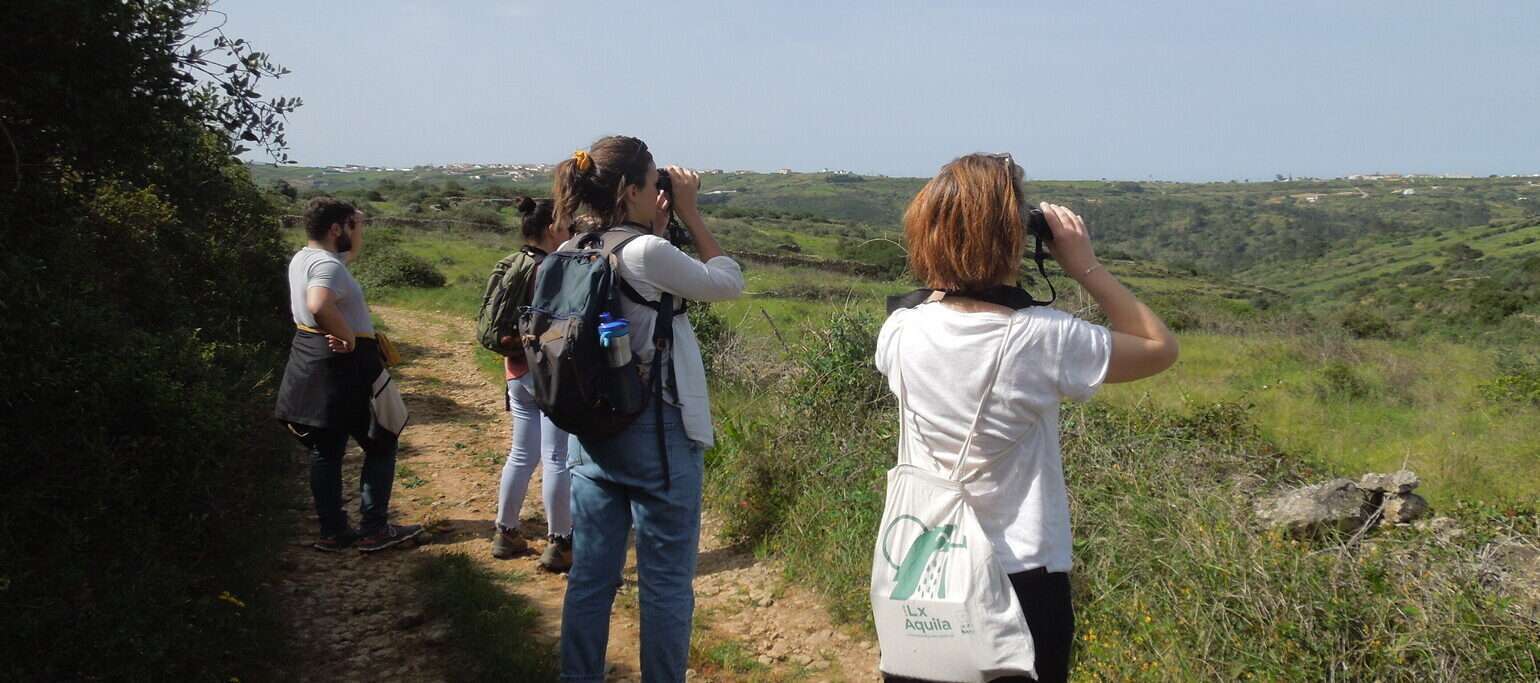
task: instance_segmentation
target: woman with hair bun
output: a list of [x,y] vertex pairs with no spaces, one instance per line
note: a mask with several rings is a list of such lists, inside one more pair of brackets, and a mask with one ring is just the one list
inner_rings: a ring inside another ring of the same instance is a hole
[[[568,435],[542,414],[536,403],[527,360],[520,354],[505,356],[505,377],[507,384],[507,405],[512,418],[511,446],[501,474],[496,527],[492,544],[493,557],[506,559],[527,551],[528,543],[521,533],[519,515],[533,471],[543,461],[545,466],[542,482],[542,494],[548,526],[547,545],[538,563],[544,568],[553,571],[566,571],[572,564],[571,480],[567,465]],[[555,227],[553,200],[522,196],[515,199],[515,206],[522,217],[523,250],[538,260],[559,247],[572,234],[568,230]]]

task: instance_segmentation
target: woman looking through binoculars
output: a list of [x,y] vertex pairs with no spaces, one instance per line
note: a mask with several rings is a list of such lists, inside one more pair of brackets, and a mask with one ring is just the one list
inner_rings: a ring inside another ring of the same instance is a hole
[[[724,254],[697,210],[698,175],[684,168],[668,167],[671,192],[659,191],[659,172],[645,143],[634,137],[610,136],[557,165],[553,193],[557,226],[571,226],[582,211],[604,231],[629,231],[639,235],[617,251],[619,276],[644,302],[621,296],[621,311],[633,331],[653,330],[658,315],[671,316],[673,342],[666,365],[671,371],[649,380],[664,383],[662,420],[650,408],[617,435],[602,439],[579,438],[569,457],[572,478],[573,558],[563,610],[561,643],[563,680],[603,681],[610,612],[621,577],[630,531],[635,524],[641,611],[641,669],[646,681],[685,680],[694,605],[693,584],[697,558],[704,451],[713,444],[709,399],[699,344],[683,310],[659,311],[653,308],[666,293],[680,299],[706,302],[737,298],[745,288],[740,266]],[[671,210],[685,226],[700,258],[691,257],[664,238]],[[650,334],[631,334],[631,346],[642,366],[649,366],[656,351]],[[656,456],[660,429],[666,442],[666,462]]]

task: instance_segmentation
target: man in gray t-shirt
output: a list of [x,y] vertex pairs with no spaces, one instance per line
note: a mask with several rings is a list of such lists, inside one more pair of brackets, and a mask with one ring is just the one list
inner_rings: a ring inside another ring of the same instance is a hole
[[[297,329],[279,390],[275,414],[310,452],[310,483],[322,534],[313,547],[335,553],[355,545],[365,553],[394,546],[420,535],[421,526],[389,524],[388,513],[397,449],[396,435],[385,429],[374,429],[371,402],[373,383],[385,372],[362,289],[345,264],[357,256],[362,246],[365,217],[350,204],[327,197],[317,197],[308,204],[305,217],[308,242],[292,259],[288,269],[292,317]],[[350,436],[365,452],[361,476],[360,527],[353,530],[343,509],[341,465]]]
[[[329,298],[335,305],[343,320],[353,333],[371,334],[373,330],[371,317],[365,301],[362,288],[346,267],[344,256],[351,256],[352,250],[343,256],[321,247],[306,246],[294,255],[289,265],[288,276],[291,298],[291,310],[295,324],[322,329],[309,305],[313,297]],[[309,291],[317,288],[328,290],[323,294]]]

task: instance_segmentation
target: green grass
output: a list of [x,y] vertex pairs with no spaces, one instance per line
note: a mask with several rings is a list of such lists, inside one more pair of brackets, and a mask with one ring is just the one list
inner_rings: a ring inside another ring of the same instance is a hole
[[398,463],[396,473],[396,480],[403,489],[412,489],[417,488],[429,482],[420,476],[415,470],[408,465]]
[[[1199,333],[1182,335],[1182,359],[1166,373],[1140,383],[1105,387],[1098,400],[1129,409],[1145,407],[1180,411],[1218,402],[1249,403],[1265,436],[1286,451],[1336,470],[1352,473],[1395,470],[1404,465],[1422,474],[1425,493],[1436,506],[1463,500],[1535,500],[1540,488],[1540,471],[1533,425],[1540,424],[1540,410],[1534,406],[1493,403],[1480,390],[1498,374],[1494,354],[1465,345],[1438,341],[1422,342],[1349,340],[1330,336],[1240,336]],[[1334,360],[1342,362],[1363,386],[1358,396],[1330,392],[1322,369]]]
[[[1410,680],[1434,671],[1456,680],[1530,680],[1540,673],[1540,627],[1515,615],[1469,571],[1493,534],[1536,535],[1540,526],[1533,512],[1508,517],[1488,509],[1451,505],[1444,510],[1472,530],[1465,537],[1443,538],[1411,529],[1378,531],[1371,544],[1354,546],[1337,537],[1297,544],[1255,528],[1250,497],[1334,473],[1285,454],[1258,430],[1248,408],[1238,403],[1191,403],[1172,410],[1149,400],[1126,407],[1109,400],[1065,409],[1061,428],[1075,534],[1076,674],[1079,680]],[[782,559],[793,580],[823,592],[837,618],[867,623],[870,558],[896,431],[894,408],[870,362],[871,321],[839,318],[820,325],[827,333],[808,335],[793,357],[801,370],[760,384],[718,385],[719,445],[707,455],[708,501],[727,517],[726,532]]]
[[709,616],[698,612],[695,616],[689,654],[690,666],[697,674],[714,679],[727,678],[734,680],[767,680],[769,668],[758,662],[753,651],[740,641],[712,635],[709,625]]
[[510,589],[520,579],[516,573],[492,573],[463,553],[429,554],[413,572],[413,577],[423,591],[430,616],[447,621],[452,636],[445,642],[455,655],[446,659],[446,672],[452,681],[556,681],[558,674],[558,662],[554,648],[541,643],[536,636],[538,611]]

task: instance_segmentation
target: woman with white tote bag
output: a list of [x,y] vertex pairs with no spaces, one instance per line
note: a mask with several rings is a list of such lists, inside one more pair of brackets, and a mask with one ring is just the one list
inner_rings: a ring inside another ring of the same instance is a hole
[[[1177,359],[1177,342],[1160,320],[1096,261],[1084,221],[1065,207],[1044,203],[1035,211],[1024,203],[1021,170],[1008,155],[972,155],[953,160],[918,193],[904,216],[910,268],[927,289],[895,300],[878,339],[876,362],[900,402],[899,462],[889,473],[888,496],[873,555],[872,597],[886,681],[1066,681],[1074,629],[1069,587],[1071,548],[1068,500],[1058,440],[1060,401],[1088,399],[1103,382],[1127,382],[1160,373]],[[1039,261],[1047,253],[1096,300],[1110,323],[1105,327],[1087,322],[1034,300],[1016,283],[1027,240],[1036,236]]]

